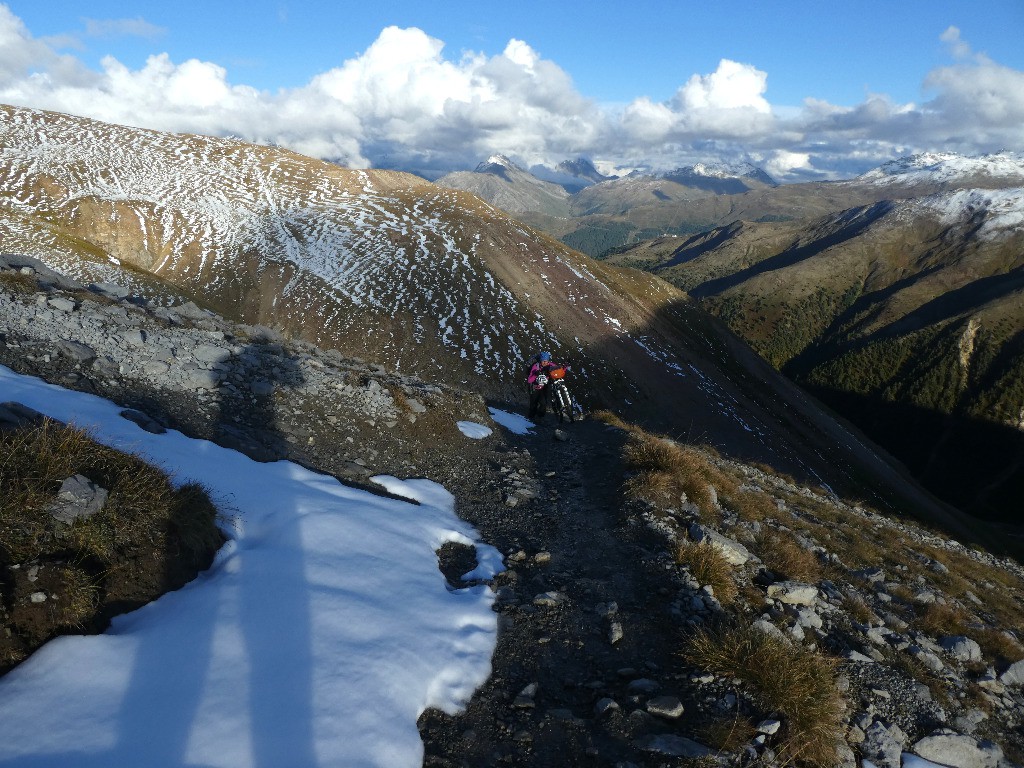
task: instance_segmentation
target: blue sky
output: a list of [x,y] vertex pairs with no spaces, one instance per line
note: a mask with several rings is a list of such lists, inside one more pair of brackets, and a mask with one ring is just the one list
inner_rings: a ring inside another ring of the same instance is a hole
[[[0,38],[0,100],[155,128],[238,135],[353,164],[394,166],[426,171],[471,166],[491,152],[506,152],[528,165],[583,154],[612,169],[672,167],[697,161],[749,160],[786,180],[845,177],[911,151],[983,152],[1024,147],[1024,2],[1003,0],[975,4],[931,0],[832,2],[806,0],[730,2],[386,2],[174,2],[7,0]],[[177,89],[155,105],[152,90]]]

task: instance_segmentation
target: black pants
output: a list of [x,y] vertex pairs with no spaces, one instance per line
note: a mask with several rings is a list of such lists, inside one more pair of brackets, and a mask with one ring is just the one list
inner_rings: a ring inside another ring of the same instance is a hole
[[550,401],[550,387],[546,385],[539,390],[531,388],[530,393],[530,399],[528,417],[533,418],[537,416],[544,416]]

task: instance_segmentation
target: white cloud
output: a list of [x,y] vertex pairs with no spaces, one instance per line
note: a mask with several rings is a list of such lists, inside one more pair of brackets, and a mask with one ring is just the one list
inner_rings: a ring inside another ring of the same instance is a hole
[[163,28],[152,24],[139,17],[134,19],[85,19],[85,34],[90,37],[103,38],[128,36],[153,39],[162,36],[167,31]]
[[[0,101],[73,113],[108,121],[165,130],[239,136],[252,141],[279,144],[307,154],[351,164],[440,171],[471,166],[493,153],[507,153],[529,166],[584,155],[607,168],[671,168],[700,161],[757,159],[778,179],[831,178],[858,173],[901,154],[931,149],[972,153],[1024,147],[1024,72],[1007,68],[973,52],[954,26],[941,34],[954,63],[927,74],[922,84],[931,98],[919,104],[895,102],[884,94],[870,94],[860,104],[844,106],[809,97],[799,109],[774,109],[767,97],[768,74],[752,65],[722,58],[714,72],[691,75],[667,102],[640,97],[622,107],[601,106],[577,91],[569,75],[522,40],[512,38],[498,55],[468,52],[455,59],[445,56],[444,43],[415,28],[388,27],[361,53],[314,77],[303,87],[272,93],[233,83],[229,72],[218,64],[194,59],[175,63],[166,52],[153,55],[137,70],[107,56],[98,72],[56,48],[56,43],[33,37],[18,17],[0,3]],[[87,23],[86,33],[153,36],[162,31],[139,18]]]

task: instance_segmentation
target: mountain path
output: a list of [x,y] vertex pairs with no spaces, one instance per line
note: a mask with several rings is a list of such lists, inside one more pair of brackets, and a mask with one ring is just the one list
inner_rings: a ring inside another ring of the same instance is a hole
[[591,419],[559,427],[563,439],[556,438],[553,416],[532,435],[508,437],[509,449],[497,469],[506,479],[522,470],[536,486],[536,497],[509,505],[501,498],[507,489],[475,485],[483,492],[456,495],[459,514],[474,524],[484,539],[505,552],[508,569],[495,580],[500,629],[491,677],[473,698],[464,714],[452,717],[430,710],[419,719],[428,766],[598,766],[627,761],[635,765],[662,765],[665,758],[642,751],[643,737],[674,732],[673,720],[652,716],[643,707],[653,697],[685,697],[678,656],[680,624],[665,620],[677,591],[665,538],[629,514],[620,494],[622,432]]

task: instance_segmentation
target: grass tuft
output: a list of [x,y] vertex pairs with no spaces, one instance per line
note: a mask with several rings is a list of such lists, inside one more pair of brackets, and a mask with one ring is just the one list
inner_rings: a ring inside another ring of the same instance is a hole
[[769,570],[788,579],[812,583],[819,581],[822,577],[822,566],[816,555],[801,545],[793,535],[782,531],[773,530],[764,533],[758,537],[756,546],[757,554]]
[[681,543],[676,552],[676,561],[689,569],[694,578],[703,586],[710,586],[713,590],[716,599],[725,606],[732,603],[738,595],[739,591],[730,565],[718,549],[706,542],[688,542]]
[[756,705],[779,714],[784,724],[779,739],[773,746],[782,765],[831,766],[837,763],[836,745],[843,734],[844,701],[837,690],[835,662],[802,646],[795,645],[746,625],[723,623],[717,626],[697,628],[688,639],[682,654],[687,662],[725,677],[737,678],[750,687]]

